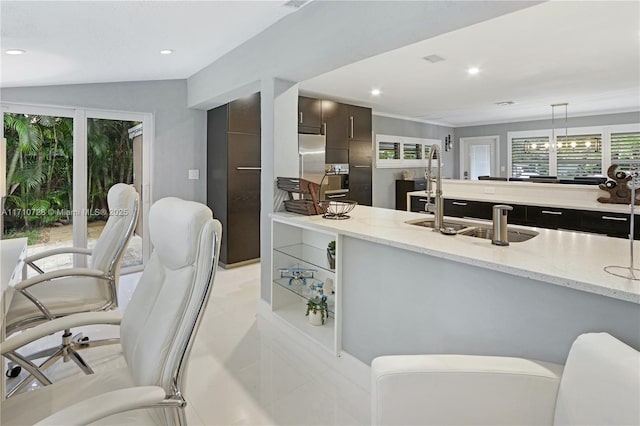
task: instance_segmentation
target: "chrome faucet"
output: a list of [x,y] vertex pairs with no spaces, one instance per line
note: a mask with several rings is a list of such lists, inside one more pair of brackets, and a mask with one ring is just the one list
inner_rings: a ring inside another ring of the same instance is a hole
[[[434,214],[434,231],[441,231],[443,227],[443,206],[444,208],[441,180],[441,171],[442,167],[440,146],[435,144],[430,146],[428,157],[428,161],[427,168],[425,172],[425,177],[427,181],[427,188],[426,186],[427,198],[426,211]],[[432,162],[434,154],[436,155],[438,170],[436,178],[433,178],[432,167]],[[431,203],[431,193],[434,180],[436,185],[435,200],[434,206]]]

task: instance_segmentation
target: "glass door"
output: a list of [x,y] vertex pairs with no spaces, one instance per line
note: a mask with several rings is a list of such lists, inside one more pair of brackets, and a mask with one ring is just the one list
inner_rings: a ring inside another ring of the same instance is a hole
[[[140,270],[149,253],[150,244],[145,223],[151,201],[149,164],[153,123],[151,114],[126,113],[2,104],[3,126],[0,141],[0,194],[2,198],[2,217],[0,228],[2,238],[28,237],[29,255],[47,250],[66,246],[93,247],[108,217],[107,192],[112,185],[119,182],[134,185],[140,196],[138,224],[123,261],[123,271]],[[80,267],[87,265],[85,256],[78,255],[74,258],[70,256],[57,256],[52,265],[42,265],[48,269],[73,266]]]
[[[35,110],[31,112],[4,112],[3,117],[2,157],[3,161],[2,210],[2,239],[27,237],[30,255],[52,249],[74,245],[74,195],[73,190],[74,134],[73,111],[57,111]],[[73,255],[61,255],[47,261],[51,264],[43,265],[48,269],[54,269],[73,266]]]
[[496,153],[497,147],[497,141],[496,137],[480,137],[476,138],[461,138],[460,143],[461,150],[460,157],[460,168],[463,179],[477,180],[481,176],[497,176],[498,174],[496,166],[497,162],[497,157]]
[[[142,153],[143,123],[132,120],[120,120],[89,117],[87,121],[87,233],[88,247],[93,248],[105,225],[110,213],[107,203],[107,194],[111,186],[117,183],[132,184],[140,195],[142,191],[142,172],[143,164]],[[144,218],[140,216],[134,234],[129,242],[122,264],[123,268],[139,266],[143,264],[143,247],[142,240],[143,234]]]

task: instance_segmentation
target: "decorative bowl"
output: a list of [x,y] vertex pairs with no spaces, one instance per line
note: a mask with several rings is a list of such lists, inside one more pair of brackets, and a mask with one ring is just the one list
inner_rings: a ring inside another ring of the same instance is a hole
[[327,219],[339,220],[351,218],[346,214],[352,211],[357,204],[357,201],[347,200],[323,200],[325,201],[320,201],[319,205],[324,213],[323,217]]

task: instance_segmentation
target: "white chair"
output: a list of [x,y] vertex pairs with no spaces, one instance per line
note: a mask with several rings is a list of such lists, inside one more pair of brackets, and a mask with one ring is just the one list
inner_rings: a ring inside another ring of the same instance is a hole
[[[32,267],[40,274],[24,280],[15,286],[15,292],[5,318],[5,328],[7,336],[53,319],[76,313],[112,310],[117,307],[117,295],[120,267],[129,241],[137,224],[139,197],[133,186],[121,183],[112,186],[109,190],[107,198],[108,206],[112,212],[93,249],[69,247],[50,250],[25,258],[25,268]],[[63,356],[65,361],[72,360],[87,373],[92,373],[91,369],[75,350],[106,344],[117,343],[117,340],[91,341],[81,335],[73,337],[69,329],[64,331],[61,345],[24,356],[16,353],[9,357],[19,366],[12,365],[7,371],[7,376],[12,377],[19,375],[21,365],[36,359],[47,358],[38,366],[31,363],[31,369],[38,367],[45,369]],[[71,253],[89,256],[89,268],[67,268],[46,272],[36,264],[37,261],[65,253]],[[30,382],[31,375],[11,392],[16,392]],[[46,378],[42,384],[51,383]],[[41,382],[44,376],[38,375]]]
[[564,367],[560,365],[518,358],[456,355],[427,355],[383,356],[372,361],[372,420],[375,425],[551,425],[640,425],[640,353],[606,333],[593,333],[580,335],[573,344]]
[[83,375],[59,381],[54,384],[17,395],[1,402],[2,426],[42,424],[57,425],[86,424],[116,413],[122,413],[103,420],[108,424],[186,424],[184,409],[186,404],[183,393],[186,369],[190,350],[209,297],[217,264],[222,230],[220,222],[212,218],[211,210],[201,204],[173,198],[165,198],[153,204],[149,216],[149,229],[154,250],[122,317],[115,312],[81,313],[50,321],[8,339],[0,345],[2,355],[55,330],[90,324],[120,324],[120,338],[126,367],[91,375]]

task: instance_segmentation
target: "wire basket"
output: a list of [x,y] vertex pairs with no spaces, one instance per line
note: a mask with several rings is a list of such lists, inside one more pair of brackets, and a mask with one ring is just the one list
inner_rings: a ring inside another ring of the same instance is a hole
[[325,200],[319,202],[320,207],[323,213],[323,218],[336,220],[349,219],[350,217],[347,213],[351,212],[357,204],[357,202],[349,200],[342,200],[338,201],[334,200]]

